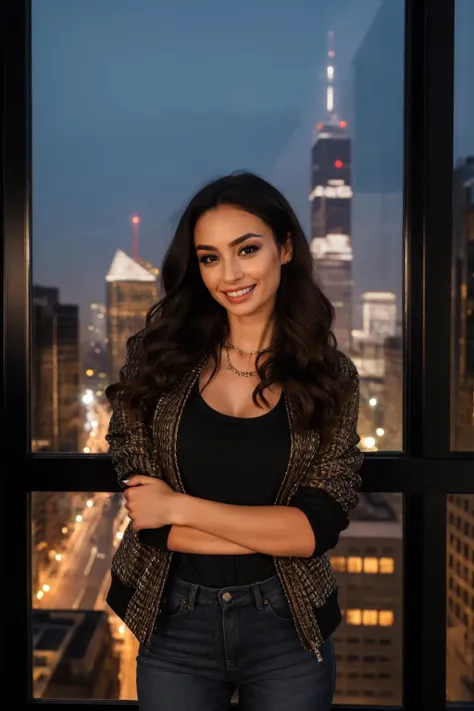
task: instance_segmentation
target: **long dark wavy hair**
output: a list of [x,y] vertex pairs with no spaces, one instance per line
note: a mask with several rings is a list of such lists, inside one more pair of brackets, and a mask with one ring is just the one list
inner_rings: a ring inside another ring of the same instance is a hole
[[119,391],[133,416],[146,417],[151,413],[160,394],[172,388],[186,370],[211,355],[214,368],[208,383],[218,370],[223,339],[229,336],[227,312],[211,295],[203,282],[194,245],[194,231],[197,220],[206,212],[221,205],[231,205],[257,216],[271,228],[277,245],[282,245],[290,234],[294,253],[290,262],[282,266],[281,279],[276,298],[274,328],[270,350],[256,357],[256,367],[260,380],[253,393],[253,400],[258,407],[261,402],[268,404],[263,391],[273,383],[281,383],[293,406],[295,431],[309,427],[317,428],[323,442],[331,439],[331,434],[340,414],[344,390],[335,337],[333,333],[334,309],[315,281],[310,250],[302,228],[290,204],[274,186],[251,172],[236,172],[208,183],[192,198],[182,215],[162,265],[162,297],[148,312],[142,340],[142,362],[138,373],[129,380],[111,384],[105,392],[112,405]]

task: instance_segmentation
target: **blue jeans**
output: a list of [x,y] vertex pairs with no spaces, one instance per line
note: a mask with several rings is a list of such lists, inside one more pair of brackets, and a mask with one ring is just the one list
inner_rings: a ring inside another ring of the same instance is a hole
[[190,583],[174,578],[168,580],[163,591],[162,608],[150,644],[146,647],[141,644],[137,660],[137,691],[140,711],[228,711],[232,694],[238,689],[240,711],[328,711],[331,707],[335,684],[335,657],[332,639],[328,639],[320,648],[321,662],[313,652],[303,650],[279,578],[276,574],[265,581],[249,585],[227,587],[219,590]]

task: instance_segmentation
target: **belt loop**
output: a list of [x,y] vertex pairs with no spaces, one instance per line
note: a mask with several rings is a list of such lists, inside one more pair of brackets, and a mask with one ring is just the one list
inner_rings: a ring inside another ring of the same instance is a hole
[[259,610],[263,608],[263,602],[260,589],[258,583],[251,583],[250,586],[255,599],[256,605]]
[[187,603],[188,609],[193,610],[194,608],[197,593],[199,586],[200,585],[191,583],[191,589]]

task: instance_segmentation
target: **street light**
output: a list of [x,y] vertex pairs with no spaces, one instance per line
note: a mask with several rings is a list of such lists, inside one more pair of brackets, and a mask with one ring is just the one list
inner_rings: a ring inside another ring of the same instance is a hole
[[85,405],[90,405],[94,401],[94,397],[92,391],[88,389],[89,390],[86,390],[84,396],[83,394],[82,400]]

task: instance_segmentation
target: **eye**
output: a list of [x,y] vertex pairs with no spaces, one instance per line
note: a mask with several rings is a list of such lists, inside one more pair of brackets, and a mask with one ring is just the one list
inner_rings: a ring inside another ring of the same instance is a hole
[[255,252],[259,251],[260,247],[256,245],[245,245],[240,251],[240,253],[244,252],[244,250],[249,250],[251,251],[244,253],[247,254],[251,254]]
[[199,263],[206,265],[210,264],[211,262],[207,261],[210,260],[214,261],[216,259],[215,255],[205,255],[199,258]]

